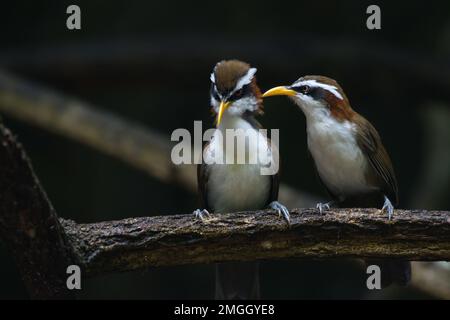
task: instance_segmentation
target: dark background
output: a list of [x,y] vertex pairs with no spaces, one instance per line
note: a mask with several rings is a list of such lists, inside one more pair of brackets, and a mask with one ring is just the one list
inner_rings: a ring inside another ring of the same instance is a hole
[[[123,2],[101,1],[22,1],[3,3],[0,12],[0,67],[31,81],[98,106],[168,135],[176,128],[193,129],[193,120],[204,120],[204,127],[213,125],[209,109],[209,75],[216,62],[223,59],[236,58],[246,61],[258,68],[257,77],[261,88],[265,90],[275,85],[288,84],[305,74],[322,74],[336,79],[346,91],[354,109],[369,119],[379,131],[393,161],[399,183],[402,208],[446,209],[450,207],[448,169],[449,150],[441,147],[450,114],[450,1],[413,2],[409,1],[376,2],[382,10],[382,29],[371,31],[366,28],[366,7],[373,3],[332,1],[263,2],[259,1],[211,1],[207,3],[188,1],[127,1]],[[131,167],[82,145],[5,116],[4,121],[18,136],[33,162],[35,170],[60,216],[82,222],[91,222],[137,216],[188,213],[197,207],[197,199],[177,186],[164,184]],[[262,297],[267,298],[419,298],[427,296],[416,289],[394,287],[374,293],[365,289],[365,271],[354,261],[292,261],[266,261],[262,266]],[[139,272],[109,275],[85,281],[80,296],[84,298],[212,298],[214,270],[211,266],[185,266],[149,269]],[[260,119],[266,128],[279,128],[284,182],[298,189],[326,197],[314,174],[312,164],[306,153],[305,120],[300,111],[285,99],[273,98],[265,102],[266,115]],[[12,258],[0,243],[0,298],[27,298]],[[82,9],[82,30],[72,32],[66,28],[66,6],[77,3]]]

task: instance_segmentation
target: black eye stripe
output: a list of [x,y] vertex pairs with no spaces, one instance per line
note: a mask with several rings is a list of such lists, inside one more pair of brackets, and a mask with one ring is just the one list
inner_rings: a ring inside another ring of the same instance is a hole
[[293,89],[297,92],[304,94],[310,94],[315,88],[311,88],[310,86],[306,85],[301,85],[299,86],[293,86],[292,89]]
[[320,87],[304,85],[299,85],[301,86],[292,86],[291,88],[296,91],[309,96],[316,100],[318,100],[323,99],[327,91],[327,90]]
[[248,84],[244,85],[241,89],[235,91],[221,92],[218,91],[216,86],[213,82],[211,85],[210,94],[213,98],[219,101],[223,99],[229,101],[235,101],[242,98],[250,95],[251,93],[251,88],[250,84]]
[[250,84],[246,84],[240,89],[236,91],[232,94],[228,100],[230,101],[234,101],[242,98],[250,94],[251,90],[250,89]]

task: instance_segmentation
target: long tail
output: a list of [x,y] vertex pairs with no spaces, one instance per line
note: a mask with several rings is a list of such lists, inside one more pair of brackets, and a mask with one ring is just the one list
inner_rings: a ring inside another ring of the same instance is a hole
[[409,261],[383,260],[370,260],[365,262],[368,265],[377,265],[380,267],[381,275],[381,285],[383,288],[395,283],[399,285],[406,285],[410,282],[411,278],[411,265]]
[[216,281],[215,298],[219,300],[243,300],[260,299],[259,270],[259,263],[255,262],[228,262],[226,263],[221,263],[216,265]]

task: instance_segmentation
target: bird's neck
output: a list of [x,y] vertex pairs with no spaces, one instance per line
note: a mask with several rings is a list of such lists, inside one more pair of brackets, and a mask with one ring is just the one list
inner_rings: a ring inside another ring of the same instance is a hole
[[313,107],[301,105],[299,105],[300,108],[303,112],[305,116],[308,126],[309,124],[313,125],[317,123],[326,122],[330,122],[330,120],[334,120],[331,114],[330,109],[323,107]]
[[248,115],[240,116],[227,114],[224,115],[215,135],[221,135],[220,139],[213,138],[214,142],[212,146],[218,153],[224,155],[227,163],[236,163],[236,148],[244,146],[244,150],[245,156],[251,164],[259,161],[258,157],[260,150],[270,150],[267,137],[261,134],[258,130],[260,127],[252,115]]
[[339,148],[345,145],[348,146],[353,146],[358,149],[356,141],[355,131],[356,129],[355,125],[350,121],[337,119],[335,118],[325,111],[321,111],[314,114],[309,113],[306,117],[307,126],[308,144],[310,151],[323,149],[328,149],[332,146]]
[[217,128],[219,130],[224,134],[225,134],[227,129],[232,129],[257,130],[256,125],[255,127],[256,120],[252,117],[254,116],[233,115],[226,113],[225,115],[224,113],[222,120],[220,124]]

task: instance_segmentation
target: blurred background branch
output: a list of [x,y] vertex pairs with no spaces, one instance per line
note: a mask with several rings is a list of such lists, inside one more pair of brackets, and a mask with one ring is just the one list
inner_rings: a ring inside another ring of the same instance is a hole
[[75,99],[59,95],[49,90],[43,89],[22,81],[4,72],[0,72],[0,110],[5,114],[88,145],[97,150],[113,156],[167,183],[178,183],[187,189],[193,191],[196,187],[196,179],[195,166],[174,166],[170,157],[171,144],[169,139],[157,133],[144,128],[136,123],[124,120],[103,110],[90,106]]
[[442,103],[427,103],[420,110],[424,131],[424,138],[426,142],[426,149],[424,153],[424,162],[416,183],[415,184],[415,191],[412,199],[412,207],[428,208],[439,207],[443,206],[448,199],[448,190],[450,190],[450,110],[449,106]]
[[[411,206],[418,208],[434,208],[444,207],[448,199],[448,191],[450,187],[450,107],[444,103],[428,102],[422,106],[419,111],[421,118],[424,135],[425,144],[424,161],[416,182],[412,197]],[[450,272],[449,263],[444,261],[427,263],[419,262],[412,263],[413,271],[412,284],[417,287],[433,296],[443,299],[450,299]]]
[[[176,184],[191,192],[196,192],[197,182],[195,165],[174,165],[171,159],[171,151],[172,145],[170,138],[133,122],[119,117],[106,111],[75,99],[64,96],[22,80],[2,70],[0,74],[0,111],[10,116],[64,136],[88,145],[96,150],[109,154],[141,170],[165,183]],[[291,207],[309,207],[316,203],[318,198],[309,194],[297,191],[285,185],[280,186],[280,201]]]
[[439,262],[416,262],[412,264],[412,284],[421,290],[427,293],[436,298],[443,299],[450,299],[450,263],[447,261],[441,261]]

